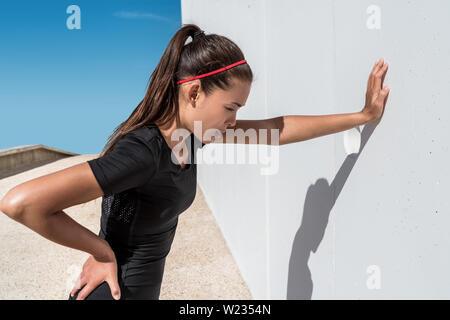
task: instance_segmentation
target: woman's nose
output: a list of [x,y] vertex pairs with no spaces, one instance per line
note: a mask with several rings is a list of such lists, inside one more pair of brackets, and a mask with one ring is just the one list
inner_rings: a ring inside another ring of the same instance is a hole
[[227,124],[227,126],[232,127],[234,127],[236,124],[236,118],[233,118],[232,122],[228,121]]

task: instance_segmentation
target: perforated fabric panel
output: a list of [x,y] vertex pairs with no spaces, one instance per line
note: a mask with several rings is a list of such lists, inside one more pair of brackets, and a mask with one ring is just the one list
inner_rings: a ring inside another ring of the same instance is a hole
[[118,222],[131,223],[136,212],[137,202],[137,193],[135,189],[130,189],[117,194],[113,194],[108,196],[103,196],[102,206],[102,210],[108,219],[113,219]]

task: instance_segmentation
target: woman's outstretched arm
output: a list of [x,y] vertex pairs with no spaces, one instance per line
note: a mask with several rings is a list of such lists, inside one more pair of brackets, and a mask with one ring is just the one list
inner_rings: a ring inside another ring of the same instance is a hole
[[389,92],[389,87],[383,87],[384,80],[388,67],[388,63],[384,64],[383,58],[376,62],[369,76],[367,84],[366,99],[364,108],[359,112],[353,113],[310,116],[285,116],[276,120],[277,126],[280,130],[280,145],[290,143],[302,141],[314,138],[347,130],[367,123],[378,119],[382,116]]
[[326,115],[289,115],[281,117],[275,119],[279,133],[279,145],[281,145],[303,141],[343,131],[365,124],[371,120],[367,115],[361,112],[357,112],[355,113],[336,114]]
[[[377,119],[382,116],[389,92],[389,87],[383,87],[383,82],[388,68],[388,64],[383,64],[385,60],[381,59],[375,63],[368,79],[365,106],[361,111],[353,113],[322,115],[287,115],[269,119],[257,120],[236,120],[236,125],[227,131],[225,138],[223,139],[223,143],[258,144],[281,145],[303,141],[347,130],[357,126],[362,125]],[[266,129],[267,135],[266,140],[260,133],[260,129]],[[278,138],[272,137],[272,133],[278,132]]]

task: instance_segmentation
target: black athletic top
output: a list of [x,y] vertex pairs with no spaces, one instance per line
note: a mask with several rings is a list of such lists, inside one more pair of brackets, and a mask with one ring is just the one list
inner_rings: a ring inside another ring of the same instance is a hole
[[[184,168],[172,161],[171,157],[172,151],[167,144],[158,127],[154,124],[142,127],[126,134],[119,140],[111,151],[102,157],[87,161],[104,193],[102,201],[101,227],[99,235],[110,243],[116,253],[121,248],[133,249],[146,244],[146,256],[150,255],[154,258],[164,258],[169,252],[178,220],[178,216],[191,205],[195,197],[197,180],[196,151],[205,145],[192,133],[185,141],[189,151],[189,156]],[[132,256],[131,252],[126,256]]]

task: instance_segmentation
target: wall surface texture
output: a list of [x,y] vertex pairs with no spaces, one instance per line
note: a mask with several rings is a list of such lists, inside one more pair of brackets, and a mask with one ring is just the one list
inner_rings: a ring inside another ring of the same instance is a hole
[[[450,1],[400,0],[393,1],[333,0],[181,0],[183,24],[196,23],[208,34],[214,33],[226,36],[239,45],[254,73],[255,79],[246,105],[238,112],[238,119],[263,119],[286,115],[319,115],[357,112],[363,109],[368,76],[376,60],[382,57],[390,64],[384,83],[392,89],[382,119],[347,131],[277,147],[263,146],[210,144],[198,151],[199,162],[215,152],[233,150],[247,155],[255,148],[271,157],[271,165],[262,162],[238,164],[199,163],[198,181],[254,299],[450,299],[450,231],[450,203],[448,195],[450,188],[449,148],[450,124]],[[262,174],[262,169],[271,167],[271,174]]]

